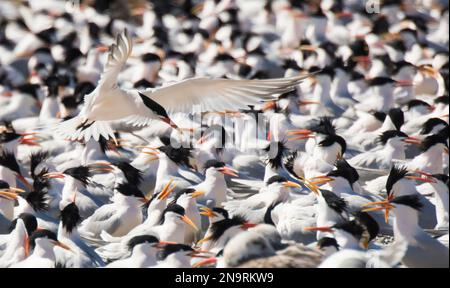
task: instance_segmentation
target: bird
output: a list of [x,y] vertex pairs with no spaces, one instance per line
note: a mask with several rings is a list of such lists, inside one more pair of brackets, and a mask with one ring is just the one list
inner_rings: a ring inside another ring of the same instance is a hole
[[89,239],[99,239],[103,230],[114,236],[123,236],[136,226],[142,223],[143,217],[141,207],[147,200],[141,191],[133,185],[126,183],[121,183],[114,189],[118,192],[113,197],[115,202],[103,206],[96,210],[93,215],[83,221],[80,225],[79,230],[81,237],[86,237]]
[[[48,230],[40,230],[32,233],[27,243],[28,249],[26,248],[25,252],[28,256],[24,260],[14,264],[9,267],[12,268],[29,268],[33,267],[50,268],[56,268],[57,264],[55,256],[53,249],[56,246],[64,248],[62,249],[70,250],[67,246],[57,240],[56,234]],[[30,255],[30,251],[32,251]]]
[[[182,81],[176,84],[165,86],[159,89],[146,91],[123,91],[117,85],[117,76],[125,64],[132,51],[132,40],[126,30],[117,36],[116,43],[110,46],[107,63],[97,87],[85,100],[85,105],[80,114],[69,120],[60,123],[56,128],[56,132],[71,139],[83,139],[87,141],[92,137],[97,140],[102,136],[107,139],[114,136],[109,121],[122,119],[136,125],[146,125],[150,119],[163,121],[176,128],[178,126],[169,118],[168,113],[188,111],[192,105],[200,105],[203,110],[212,111],[235,110],[257,104],[262,100],[272,99],[277,94],[281,94],[291,90],[306,77],[302,76],[285,79],[263,80],[258,81],[196,78]],[[179,95],[177,91],[192,91],[190,95]],[[221,103],[217,105],[207,99],[213,99]],[[115,113],[108,113],[113,109]]]
[[407,249],[405,254],[401,260],[404,265],[411,268],[440,267],[442,268],[449,267],[448,257],[444,257],[449,254],[449,249],[440,242],[424,232],[418,224],[418,215],[422,206],[418,195],[404,195],[402,196],[391,196],[387,199],[379,203],[375,202],[368,205],[381,205],[374,207],[365,209],[365,211],[385,210],[387,215],[391,209],[395,215],[394,222],[394,236],[397,241],[404,241],[408,243]]

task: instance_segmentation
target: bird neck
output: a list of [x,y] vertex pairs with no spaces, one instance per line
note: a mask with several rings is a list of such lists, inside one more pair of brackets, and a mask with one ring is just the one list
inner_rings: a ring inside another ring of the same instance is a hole
[[265,168],[264,181],[265,184],[270,178],[279,174],[278,171],[280,169],[273,168],[271,165],[267,164]]
[[45,258],[49,259],[53,261],[55,260],[55,256],[53,251],[53,247],[51,243],[47,243],[49,241],[46,241],[46,243],[37,243],[36,244],[35,248],[34,248],[32,256],[35,257],[41,258]]
[[441,145],[434,145],[414,159],[413,162],[417,163],[418,169],[425,172],[435,174],[443,173],[443,150]]
[[13,153],[15,154],[13,155],[17,155],[19,143],[20,142],[16,139],[17,140],[10,141],[2,144],[1,147],[0,151],[9,151]]
[[84,188],[83,184],[81,182],[70,176],[66,176],[65,178],[65,182],[61,193],[62,197],[61,201],[65,201],[72,202],[74,197],[78,192]]
[[336,177],[334,180],[326,184],[323,188],[324,189],[329,190],[338,195],[341,195],[342,193],[351,194],[355,194],[352,187],[348,181],[347,180],[340,177]]
[[16,187],[16,178],[13,171],[6,167],[2,166],[0,166],[0,179],[6,182],[11,186],[9,187]]
[[103,160],[105,155],[102,150],[99,143],[93,139],[90,139],[86,144],[83,150],[82,155],[82,164],[84,165],[89,164],[98,160]]
[[60,241],[65,242],[67,243],[68,241],[66,240],[71,240],[77,238],[75,237],[79,237],[78,231],[76,227],[73,228],[71,232],[69,232],[63,225],[61,220],[60,223],[58,227],[58,232],[57,237]]
[[[178,174],[178,167],[176,163],[164,156],[160,158],[157,173],[157,183],[169,176]],[[155,187],[159,187],[157,184]]]
[[399,239],[403,239],[408,241],[412,241],[419,230],[421,229],[418,224],[419,219],[417,211],[409,207],[406,207],[402,205],[397,205],[395,209],[395,216],[393,225],[395,238]]
[[153,266],[157,264],[156,260],[157,256],[157,251],[153,248],[149,248],[148,245],[138,245],[133,249],[132,258],[134,259],[139,263],[138,267],[149,267]]
[[12,221],[14,218],[14,200],[10,200],[5,198],[0,198],[0,214],[4,216],[9,220]]
[[59,106],[58,99],[55,97],[47,97],[43,100],[41,109],[39,114],[39,118],[40,120],[51,119],[55,119],[59,110]]
[[386,145],[383,150],[383,158],[384,156],[387,160],[388,159],[405,160],[405,147],[403,143],[399,144],[395,144],[390,141],[389,140],[386,144]]
[[435,192],[436,205],[436,209],[437,227],[447,227],[448,230],[449,218],[449,192],[448,187],[443,184],[428,184],[427,182],[427,185],[432,185]]
[[191,267],[190,262],[187,256],[184,255],[184,252],[179,252],[181,253],[173,253],[168,256],[164,262],[168,264],[169,266],[167,267],[180,268],[184,268]]
[[358,250],[360,249],[359,242],[353,235],[344,231],[337,230],[335,233],[335,237],[338,244],[343,249],[354,249]]
[[212,185],[214,187],[218,185],[226,185],[225,179],[223,174],[215,171],[213,171],[207,170],[205,174],[205,181],[203,182],[210,184],[208,185]]

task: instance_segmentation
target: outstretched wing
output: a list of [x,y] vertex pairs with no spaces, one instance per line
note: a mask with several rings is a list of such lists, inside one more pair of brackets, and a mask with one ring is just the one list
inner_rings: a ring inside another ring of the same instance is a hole
[[255,105],[260,103],[265,100],[273,100],[278,96],[293,90],[303,80],[309,77],[309,75],[295,77],[263,80],[239,80],[223,79],[195,78],[182,81],[175,84],[161,87],[157,89],[141,92],[146,96],[157,102],[169,113],[182,112],[186,113],[192,111],[192,105],[200,105],[202,111],[218,112],[231,111],[248,108],[248,105]]
[[96,102],[105,101],[102,98],[111,96],[109,91],[117,88],[117,81],[118,75],[125,65],[132,51],[132,41],[126,28],[122,33],[118,34],[116,38],[116,42],[112,44],[109,48],[109,52],[107,60],[102,74],[96,89],[91,93],[85,96],[85,106],[87,110],[92,106],[94,101]]

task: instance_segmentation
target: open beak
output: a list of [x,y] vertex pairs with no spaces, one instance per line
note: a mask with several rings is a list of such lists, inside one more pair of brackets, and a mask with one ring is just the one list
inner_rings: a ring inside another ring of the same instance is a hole
[[229,167],[223,167],[219,169],[218,170],[218,171],[225,175],[229,175],[234,177],[238,177],[238,171]]
[[197,198],[205,194],[205,192],[201,191],[193,191],[195,192],[191,193],[191,197],[195,199],[196,198]]
[[216,264],[217,262],[217,258],[213,257],[210,257],[198,262],[193,265],[193,268],[197,268],[206,266],[210,266]]
[[47,173],[43,175],[44,178],[53,179],[60,179],[65,178],[65,175],[63,173],[59,172],[49,172],[51,173]]
[[390,209],[395,208],[395,206],[391,204],[390,205],[389,198],[388,200],[377,202],[371,202],[364,205],[362,206],[365,207],[366,207],[378,205],[380,206],[368,208],[363,209],[362,212],[366,212],[379,211],[384,210],[385,212],[385,222],[388,223],[389,219],[389,215]]
[[332,233],[333,231],[331,227],[327,226],[328,227],[306,227],[305,226],[304,231],[313,231],[328,232]]
[[12,192],[8,189],[3,189],[5,190],[0,190],[0,197],[10,200],[14,201],[15,200],[16,200],[18,196],[17,195],[16,193]]
[[419,145],[421,145],[422,141],[420,139],[413,137],[408,137],[403,140],[403,142],[404,142],[408,144]]
[[309,183],[316,186],[321,185],[334,181],[334,178],[324,175],[320,175],[322,176],[317,176],[310,179],[309,178]]
[[212,217],[216,217],[217,215],[217,214],[213,212],[213,210],[207,207],[202,207],[200,208],[201,212],[198,214],[206,216],[210,218]]
[[21,137],[19,141],[20,144],[32,146],[39,146],[41,145],[37,142],[35,142],[41,138],[38,137],[34,135],[37,133],[25,133],[21,134]]
[[287,181],[283,183],[283,186],[287,188],[301,188],[301,185],[291,181]]
[[287,139],[290,141],[299,140],[309,139],[310,138],[315,138],[312,131],[307,129],[301,129],[297,130],[289,130],[287,133],[288,136],[294,136]]
[[198,228],[193,222],[190,218],[185,215],[181,217],[182,221],[184,222],[193,228],[197,231],[199,230]]
[[16,174],[16,178],[21,182],[30,190],[34,189],[33,188],[33,187],[24,176],[20,174]]
[[176,187],[176,184],[172,185],[173,181],[173,179],[171,179],[165,186],[161,192],[158,197],[158,200],[163,200],[167,199],[169,195],[173,192]]

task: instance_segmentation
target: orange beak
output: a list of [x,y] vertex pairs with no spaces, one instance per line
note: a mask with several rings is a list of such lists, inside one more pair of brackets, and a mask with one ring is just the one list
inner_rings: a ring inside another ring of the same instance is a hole
[[313,231],[328,232],[332,233],[333,231],[331,227],[327,227],[323,226],[325,227],[306,227],[305,226],[304,231]]
[[109,173],[113,172],[115,168],[114,167],[112,164],[105,162],[100,162],[96,163],[88,165],[88,166],[92,172],[97,173]]
[[238,177],[238,171],[229,167],[223,167],[219,169],[218,170],[218,171],[225,175],[233,176],[234,177]]
[[300,140],[308,139],[311,138],[315,138],[314,134],[313,136],[313,131],[306,129],[301,129],[297,130],[289,130],[287,133],[288,136],[295,136],[293,137],[288,138],[289,141]]
[[26,236],[24,238],[24,243],[25,257],[27,258],[30,254],[30,247],[29,238],[30,237]]
[[421,182],[426,183],[436,183],[436,181],[432,178],[426,178],[419,176],[406,176],[405,178],[412,180]]
[[320,105],[321,103],[317,101],[310,101],[304,100],[300,100],[299,102],[298,100],[298,105],[300,106],[315,105]]
[[35,146],[39,146],[41,145],[37,142],[35,141],[39,140],[39,138],[35,136],[34,137],[35,133],[25,133],[21,134],[22,137],[20,138],[19,143],[24,145]]
[[197,231],[199,230],[197,226],[195,224],[190,218],[185,215],[181,217],[182,221],[184,222],[193,228],[195,228],[193,229]]
[[217,214],[211,209],[207,207],[202,207],[200,208],[201,212],[199,214],[206,216],[210,218],[213,217],[217,217]]
[[377,205],[381,205],[377,207],[367,208],[362,210],[362,212],[368,212],[385,210],[385,222],[388,223],[389,221],[389,213],[392,208],[395,208],[395,206],[391,204],[390,204],[389,200],[393,197],[391,196],[386,200],[378,202],[371,202],[364,205],[362,206],[365,207]]
[[269,101],[271,102],[267,102],[263,105],[262,110],[262,111],[266,112],[265,111],[271,110],[269,109],[274,109],[276,106],[276,102],[274,101]]
[[413,137],[408,137],[402,141],[406,143],[408,144],[419,145],[421,145],[422,141],[420,139]]
[[251,223],[247,222],[247,223],[242,224],[240,227],[245,230],[251,228],[252,228],[258,225],[258,224]]
[[194,191],[191,195],[192,199],[193,197],[194,199],[199,197],[205,194],[205,192],[201,191]]
[[[144,149],[143,151],[142,149],[142,153],[148,155],[153,156],[150,159],[150,161],[154,161],[159,159],[159,154],[156,150],[157,149],[145,147],[140,146],[142,147],[136,147],[139,148],[144,148]],[[146,149],[154,150],[156,151],[151,151],[145,150]]]
[[5,190],[0,190],[0,197],[3,198],[14,201],[15,200],[16,200],[18,196],[17,195],[16,193],[12,192],[8,189],[3,189]]
[[322,176],[317,176],[310,179],[309,178],[309,183],[316,186],[328,183],[334,181],[334,178],[324,175],[320,175]]
[[414,83],[412,81],[408,80],[399,80],[397,81],[396,82],[396,86],[399,87],[409,87],[414,86]]
[[33,188],[33,187],[24,176],[20,174],[16,174],[17,179],[21,182],[30,190],[34,189]]
[[168,117],[162,117],[161,120],[171,126],[172,128],[177,129],[178,129],[178,126]]
[[210,257],[198,262],[193,265],[193,268],[197,268],[206,266],[210,266],[216,264],[217,262],[217,258],[213,257]]
[[283,183],[283,186],[287,188],[301,188],[301,185],[291,181],[287,181]]
[[51,173],[47,173],[42,176],[49,179],[60,179],[65,178],[65,175],[63,173],[59,172],[49,172]]
[[176,187],[176,184],[172,185],[173,181],[173,179],[171,179],[165,186],[162,191],[158,196],[158,200],[163,200],[167,199],[169,195],[173,192]]
[[104,45],[100,45],[96,47],[96,51],[100,53],[103,53],[108,52],[109,48],[108,46]]
[[51,241],[55,244],[54,245],[62,248],[69,251],[72,251],[70,247],[65,244],[58,241]]

